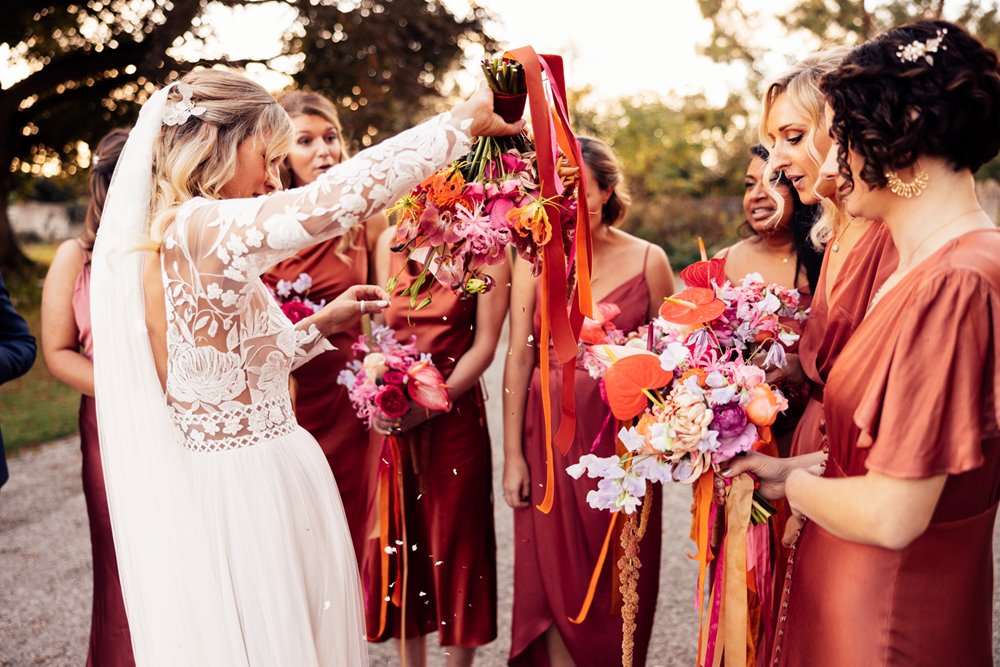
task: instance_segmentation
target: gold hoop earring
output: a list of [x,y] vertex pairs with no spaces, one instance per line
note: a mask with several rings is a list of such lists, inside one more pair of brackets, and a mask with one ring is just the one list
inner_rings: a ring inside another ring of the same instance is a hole
[[907,199],[920,196],[928,186],[929,176],[917,163],[916,168],[916,172],[912,181],[908,182],[901,180],[895,171],[888,171],[884,174],[890,191],[897,196]]

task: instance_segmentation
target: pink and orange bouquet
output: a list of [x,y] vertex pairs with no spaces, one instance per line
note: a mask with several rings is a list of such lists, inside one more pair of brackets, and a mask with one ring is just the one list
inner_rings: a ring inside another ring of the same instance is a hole
[[[542,197],[534,146],[528,134],[511,137],[479,137],[469,155],[432,175],[390,208],[388,212],[397,214],[396,232],[392,246],[394,251],[412,253],[419,249],[426,249],[421,273],[403,295],[410,297],[412,308],[418,309],[430,302],[430,298],[419,299],[418,295],[430,277],[459,294],[477,294],[489,291],[493,286],[491,278],[483,273],[483,267],[504,262],[507,245],[513,245],[521,256],[532,262],[537,274],[540,270],[541,248],[552,240],[554,227],[544,206],[552,201]],[[519,119],[524,110],[524,75],[518,62],[501,58],[482,62],[484,71],[496,97],[495,103],[512,109],[497,109],[509,120]],[[573,189],[565,189],[556,203],[566,224],[575,218],[576,203]],[[387,287],[391,292],[397,281],[391,279]]]
[[370,335],[362,334],[352,348],[356,352],[364,355],[362,359],[350,362],[345,370],[341,371],[337,379],[338,384],[345,386],[358,417],[371,427],[373,419],[377,414],[389,419],[401,419],[415,406],[438,411],[448,411],[451,405],[445,381],[427,354],[420,353],[412,339],[407,344],[398,341],[393,330],[384,325],[374,324]]
[[301,273],[295,281],[279,280],[273,289],[272,293],[286,317],[294,324],[319,311],[325,304],[325,300],[314,302],[307,298],[313,282],[311,276],[307,273]]

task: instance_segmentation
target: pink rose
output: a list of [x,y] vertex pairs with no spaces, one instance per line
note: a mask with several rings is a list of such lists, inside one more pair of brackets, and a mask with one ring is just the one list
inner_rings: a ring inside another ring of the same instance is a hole
[[375,402],[377,406],[387,418],[394,419],[399,419],[406,415],[409,410],[409,404],[404,393],[397,386],[391,385],[387,385],[375,396]]
[[393,385],[399,387],[403,385],[405,381],[405,375],[401,372],[394,370],[388,370],[383,375],[381,379],[385,385]]
[[314,314],[314,310],[302,302],[296,299],[281,304],[281,309],[288,319],[294,324]]

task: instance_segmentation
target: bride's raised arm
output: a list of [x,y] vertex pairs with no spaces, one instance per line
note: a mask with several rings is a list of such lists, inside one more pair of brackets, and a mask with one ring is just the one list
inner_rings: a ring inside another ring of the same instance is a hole
[[[243,273],[244,280],[305,248],[345,232],[383,209],[432,174],[467,152],[474,136],[512,134],[521,130],[523,123],[507,124],[492,112],[492,95],[485,88],[450,112],[441,114],[356,155],[331,169],[307,186],[251,199],[210,200],[196,198],[180,208],[177,218],[181,238],[185,237],[195,257],[207,258],[214,255],[232,270]],[[230,261],[234,255],[247,261]],[[241,279],[234,274],[226,277]]]

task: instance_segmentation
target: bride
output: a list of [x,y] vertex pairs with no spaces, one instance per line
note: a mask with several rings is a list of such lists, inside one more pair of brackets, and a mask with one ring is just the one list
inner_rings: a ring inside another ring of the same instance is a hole
[[192,73],[152,95],[143,107],[114,174],[94,252],[92,294],[97,409],[109,501],[124,596],[138,665],[359,665],[367,663],[357,567],[338,491],[316,440],[296,424],[287,389],[289,372],[330,347],[325,337],[386,306],[387,295],[375,286],[355,286],[312,316],[292,326],[258,278],[267,268],[307,247],[347,231],[468,150],[472,136],[512,134],[521,130],[493,115],[491,94],[484,88],[466,102],[331,169],[309,186],[279,193],[277,169],[293,140],[287,115],[264,89],[237,73],[209,70]]

